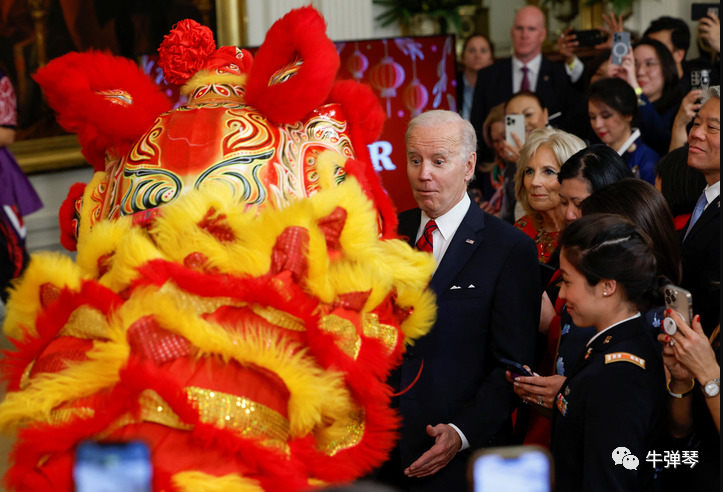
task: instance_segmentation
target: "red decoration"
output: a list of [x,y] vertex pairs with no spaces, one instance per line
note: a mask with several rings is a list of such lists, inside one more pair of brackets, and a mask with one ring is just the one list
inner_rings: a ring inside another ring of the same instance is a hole
[[381,97],[387,98],[397,96],[396,90],[403,83],[405,76],[405,72],[401,65],[397,63],[390,56],[385,56],[380,63],[371,69],[370,74],[370,80],[375,89],[379,90]]
[[166,81],[173,84],[183,84],[205,65],[206,59],[215,51],[216,47],[213,37],[212,31],[208,28],[191,19],[186,19],[177,23],[169,34],[164,36],[164,40],[159,49],[160,59],[159,64],[163,69]]
[[369,65],[368,58],[364,54],[360,52],[358,47],[358,43],[355,43],[355,49],[351,56],[347,60],[346,66],[351,73],[354,79],[358,81],[362,78],[364,73],[367,69]]
[[420,114],[426,106],[429,99],[428,91],[424,85],[419,80],[415,78],[410,84],[405,87],[402,94],[402,98],[405,105],[410,111],[411,118]]

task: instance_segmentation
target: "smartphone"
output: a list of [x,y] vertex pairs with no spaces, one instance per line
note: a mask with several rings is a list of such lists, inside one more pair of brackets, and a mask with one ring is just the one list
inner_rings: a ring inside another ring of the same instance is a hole
[[667,285],[663,287],[664,300],[666,308],[678,312],[685,322],[690,326],[693,316],[692,294],[689,291],[678,286],[672,285]]
[[499,358],[499,364],[507,370],[509,370],[513,377],[526,376],[534,376],[531,372],[525,369],[523,365],[517,362],[504,358]]
[[472,492],[552,492],[552,461],[550,453],[542,447],[534,445],[527,446],[514,446],[496,447],[479,450],[471,458],[468,467],[468,480],[472,487]]
[[630,32],[614,32],[613,37],[611,55],[611,63],[618,65],[622,65],[622,60],[630,51]]
[[517,143],[512,136],[514,132],[524,145],[525,137],[525,117],[521,114],[507,114],[505,118],[506,142],[513,147],[517,147]]
[[602,43],[607,39],[607,34],[599,29],[593,29],[589,30],[573,30],[569,33],[572,35],[576,35],[576,39],[580,46],[592,47]]
[[691,89],[700,89],[709,87],[711,81],[710,74],[711,70],[702,69],[700,70],[692,70],[690,76],[691,74]]
[[73,472],[75,492],[152,492],[152,467],[149,448],[145,443],[139,441],[121,442],[105,442],[85,441],[79,445],[76,451]]
[[719,3],[691,3],[691,20],[696,21],[704,17],[709,13],[713,13],[717,16],[719,16]]

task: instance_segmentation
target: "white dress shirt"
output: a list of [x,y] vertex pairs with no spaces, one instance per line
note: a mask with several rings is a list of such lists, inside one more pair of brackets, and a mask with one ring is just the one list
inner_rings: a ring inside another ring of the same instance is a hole
[[537,83],[540,71],[542,58],[542,54],[539,54],[526,64],[522,62],[514,56],[512,58],[512,79],[513,95],[520,91],[523,77],[522,67],[526,66],[528,69],[527,75],[530,86],[530,91],[535,92],[537,87]]

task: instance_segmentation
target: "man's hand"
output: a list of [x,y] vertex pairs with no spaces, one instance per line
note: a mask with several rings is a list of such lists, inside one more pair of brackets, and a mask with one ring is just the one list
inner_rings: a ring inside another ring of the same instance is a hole
[[715,53],[720,53],[720,21],[717,15],[711,12],[699,20],[698,28],[699,32],[699,36]]
[[446,424],[439,424],[433,427],[429,424],[426,428],[426,431],[429,436],[435,438],[435,444],[426,452],[406,469],[404,471],[405,475],[412,477],[422,477],[431,475],[436,473],[449,463],[460,449],[462,444],[459,434],[450,426]]

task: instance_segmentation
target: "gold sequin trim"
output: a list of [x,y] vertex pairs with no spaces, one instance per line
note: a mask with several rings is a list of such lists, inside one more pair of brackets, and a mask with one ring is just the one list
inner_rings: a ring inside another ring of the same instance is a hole
[[340,451],[350,448],[360,443],[363,437],[365,429],[365,412],[361,409],[350,414],[348,419],[344,426],[344,430],[341,436],[335,440],[319,444],[319,450],[329,456],[333,456]]
[[299,318],[274,308],[261,306],[254,304],[251,308],[254,313],[270,323],[278,327],[289,330],[302,332],[306,331],[305,325]]
[[198,387],[188,387],[186,389],[189,399],[198,410],[202,421],[226,429],[230,429],[245,437],[263,439],[269,444],[284,447],[289,436],[290,423],[285,417],[268,407],[244,397]]
[[87,305],[83,305],[74,310],[69,317],[68,321],[59,333],[59,336],[69,336],[84,339],[99,339],[108,338],[107,328],[108,324],[106,317],[101,311],[96,308]]
[[354,359],[358,357],[361,345],[361,339],[358,334],[355,326],[351,321],[336,315],[327,315],[322,318],[320,322],[320,329],[326,332],[331,333],[337,336],[336,343],[339,348],[346,354]]
[[373,313],[368,313],[363,316],[362,328],[364,335],[373,338],[380,340],[387,349],[388,354],[394,350],[398,340],[398,332],[393,326],[380,323],[378,315]]
[[182,305],[192,307],[197,314],[211,313],[223,306],[239,307],[246,304],[242,302],[228,297],[204,297],[189,293],[180,288],[175,284],[171,282],[167,282],[158,290],[162,294],[172,294]]
[[76,408],[68,408],[53,410],[50,415],[48,423],[54,426],[61,426],[69,423],[74,420],[79,419],[83,420],[93,418],[95,414],[95,410],[88,407],[78,407]]

